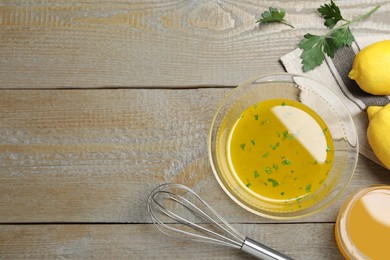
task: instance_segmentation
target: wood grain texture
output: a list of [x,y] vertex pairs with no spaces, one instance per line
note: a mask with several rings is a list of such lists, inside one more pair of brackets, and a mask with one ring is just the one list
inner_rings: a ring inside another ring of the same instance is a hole
[[[161,87],[203,86],[218,85],[233,86],[259,74],[284,71],[278,58],[296,48],[304,33],[321,33],[325,31],[322,20],[315,11],[324,1],[243,1],[202,0],[186,1],[182,0],[133,2],[129,1],[66,1],[62,2],[46,0],[42,1],[14,1],[1,1],[0,9],[0,88],[75,88],[160,86]],[[370,18],[354,27],[353,32],[357,34],[379,34],[388,35],[390,31],[390,22],[387,15],[390,10],[390,1],[359,1],[338,1],[344,15],[349,18],[356,16],[369,9],[374,5],[379,3],[383,6]],[[280,6],[286,9],[288,20],[294,25],[295,29],[279,24],[259,26],[254,23],[269,6]]]
[[[334,239],[334,222],[342,202],[352,193],[371,184],[390,184],[389,172],[364,157],[360,157],[355,176],[347,190],[334,204],[319,214],[290,222],[270,220],[249,213],[233,203],[217,184],[209,165],[207,151],[207,136],[212,117],[218,105],[233,86],[258,74],[284,71],[278,58],[296,48],[304,33],[325,33],[321,18],[314,11],[325,1],[190,0],[107,1],[79,0],[62,1],[2,0],[0,4],[0,259],[216,259],[251,259],[239,252],[225,248],[168,239],[158,233],[150,221],[146,208],[146,198],[153,187],[166,182],[183,183],[193,188],[242,233],[298,259],[342,259]],[[390,35],[390,1],[368,0],[344,1],[337,2],[346,18],[352,18],[379,3],[383,6],[371,17],[353,27],[353,34]],[[254,21],[270,6],[284,7],[294,29],[278,24],[259,26]]]
[[[213,245],[173,239],[160,234],[156,228],[150,224],[128,225],[121,224],[117,225],[12,225],[0,226],[0,259],[98,259],[254,259],[237,250]],[[234,227],[244,234],[270,247],[280,251],[296,259],[343,259],[334,240],[334,224],[315,225],[310,223],[302,225],[296,224],[288,225],[266,224],[238,224]]]
[[[231,89],[209,89],[191,90],[57,90],[53,91],[37,90],[25,90],[1,91],[0,100],[0,222],[6,223],[31,222],[116,222],[139,223],[149,222],[146,210],[146,201],[148,193],[157,185],[167,182],[180,182],[192,187],[201,195],[207,195],[206,199],[223,215],[231,222],[246,222],[257,223],[270,221],[248,213],[237,206],[224,194],[214,178],[208,162],[207,147],[207,137],[212,117],[219,103]],[[390,179],[386,171],[361,156],[354,180],[345,196],[355,190],[375,183],[390,183]],[[329,222],[335,220],[341,200],[323,213],[299,221]]]
[[[117,221],[128,222],[145,221],[145,195],[158,183],[162,183],[186,177],[179,174],[189,174],[189,184],[200,182],[206,165],[198,161],[205,156],[207,151],[206,143],[209,126],[214,111],[227,91],[222,90],[182,90],[178,91],[144,90],[47,91],[2,91],[0,97],[0,144],[1,200],[0,218],[2,222],[25,221],[98,221],[107,222]],[[191,172],[181,172],[188,164]],[[21,213],[27,208],[31,215],[27,216]],[[56,205],[48,205],[49,201],[55,202]],[[14,212],[18,207],[22,211],[18,213]]]

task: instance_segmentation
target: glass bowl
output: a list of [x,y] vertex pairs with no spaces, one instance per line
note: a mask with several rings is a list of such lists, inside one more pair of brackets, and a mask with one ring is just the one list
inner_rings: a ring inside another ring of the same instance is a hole
[[[226,97],[218,109],[212,121],[208,143],[209,157],[212,170],[219,184],[232,200],[245,209],[260,216],[276,219],[291,219],[305,216],[318,212],[335,201],[348,185],[354,173],[358,157],[358,139],[354,123],[346,107],[334,93],[321,83],[302,75],[284,73],[261,76],[241,84]],[[273,104],[269,114],[258,109],[268,102]],[[276,129],[276,126],[285,127],[285,130]],[[251,121],[245,125],[244,117]],[[262,125],[267,125],[267,130],[263,129]],[[303,183],[306,179],[313,183]],[[259,140],[254,140],[254,133]],[[284,117],[292,119],[283,120]],[[321,173],[324,177],[319,179]],[[265,193],[274,194],[269,196]]]

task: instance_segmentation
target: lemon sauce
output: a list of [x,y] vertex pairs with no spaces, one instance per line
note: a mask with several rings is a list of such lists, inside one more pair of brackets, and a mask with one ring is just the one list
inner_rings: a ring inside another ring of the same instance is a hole
[[334,148],[331,134],[323,120],[312,109],[297,101],[286,99],[270,99],[256,104],[248,108],[241,114],[233,125],[228,134],[227,151],[228,164],[231,171],[240,184],[264,200],[285,202],[293,200],[299,200],[313,193],[322,186],[331,170],[334,157]]
[[369,259],[382,260],[389,259],[389,252],[388,248],[390,233],[390,186],[383,185],[381,186],[374,186],[366,188],[353,195],[343,206],[340,210],[335,227],[335,234],[337,243],[340,250],[346,259]]

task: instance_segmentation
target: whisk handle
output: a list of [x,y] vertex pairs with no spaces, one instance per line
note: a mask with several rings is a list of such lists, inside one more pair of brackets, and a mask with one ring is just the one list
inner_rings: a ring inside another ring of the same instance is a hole
[[245,239],[241,248],[241,250],[257,258],[265,260],[293,260],[293,259],[270,248],[258,242],[247,237]]

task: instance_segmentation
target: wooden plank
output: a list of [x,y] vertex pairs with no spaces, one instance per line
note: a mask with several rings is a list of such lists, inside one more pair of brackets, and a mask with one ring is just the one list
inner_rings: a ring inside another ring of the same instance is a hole
[[[57,259],[61,258],[74,259],[214,259],[218,258],[229,259],[253,259],[237,250],[224,247],[169,238],[159,233],[152,224],[127,225],[121,224],[118,225],[0,225],[0,259]],[[243,224],[235,225],[236,229],[254,239],[268,246],[287,254],[295,259],[343,259],[337,247],[334,237],[334,224],[308,224],[287,224],[283,225],[271,224],[256,225],[252,224]]]
[[[173,90],[30,90],[0,91],[0,223],[59,222],[109,222],[144,223],[149,221],[146,209],[146,200],[149,193],[156,185],[168,182],[180,182],[192,187],[231,222],[246,223],[256,223],[269,221],[247,212],[233,203],[217,184],[209,165],[207,153],[207,137],[213,114],[220,102],[230,89],[211,89]],[[387,171],[360,156],[357,171],[352,183],[344,197],[359,188],[376,183],[390,184]],[[334,221],[342,199],[320,214],[299,221]]]
[[[325,31],[322,20],[315,11],[324,1],[302,1],[298,4],[294,1],[273,1],[272,4],[266,1],[247,1],[243,2],[231,1],[150,1],[146,2],[116,1],[105,2],[85,1],[26,1],[11,0],[2,2],[0,6],[0,88],[75,88],[161,86],[177,87],[188,86],[211,86],[216,85],[233,86],[259,74],[280,72],[284,70],[278,61],[281,56],[296,48],[299,41],[305,33],[321,33]],[[387,15],[390,10],[390,1],[381,1],[382,6],[374,15],[354,28],[353,32],[357,34],[377,34],[388,35],[390,31],[390,22]],[[270,5],[286,8],[288,20],[295,25],[295,29],[279,24],[266,25],[260,27],[254,23]],[[354,17],[369,9],[372,5],[363,0],[357,1],[343,1],[339,3],[346,18]]]

